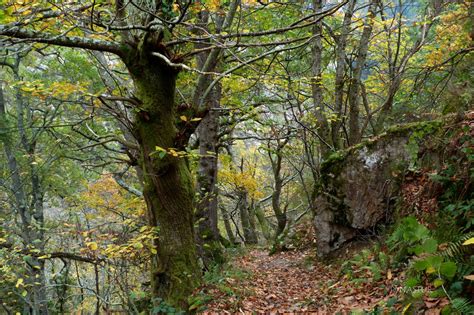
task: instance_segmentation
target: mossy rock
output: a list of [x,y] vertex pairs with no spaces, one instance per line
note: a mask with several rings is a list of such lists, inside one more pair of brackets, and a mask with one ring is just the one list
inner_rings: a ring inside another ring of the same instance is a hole
[[451,128],[460,118],[452,115],[435,120],[393,126],[384,133],[347,149],[333,153],[321,165],[321,178],[317,186],[319,190],[316,200],[315,220],[318,253],[323,256],[327,254],[360,233],[372,229],[380,222],[390,220],[395,202],[399,196],[401,179],[407,170],[426,165],[436,165],[444,146],[441,140],[447,128]]

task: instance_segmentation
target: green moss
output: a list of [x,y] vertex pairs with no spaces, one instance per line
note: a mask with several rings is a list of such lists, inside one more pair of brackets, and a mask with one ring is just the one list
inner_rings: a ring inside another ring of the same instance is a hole
[[141,161],[144,177],[144,195],[146,200],[150,224],[159,226],[160,230],[157,248],[158,254],[152,261],[151,275],[152,274],[153,297],[175,308],[187,310],[187,298],[199,283],[201,278],[201,269],[198,263],[193,227],[193,200],[194,194],[192,178],[185,159],[168,155],[161,157],[150,154],[156,151],[157,146],[167,149],[173,147],[177,132],[174,117],[174,76],[158,65],[147,59],[135,62],[134,67],[131,71],[137,87],[137,95],[141,102],[141,106],[136,112],[136,119],[135,132],[138,136],[141,150]]
[[318,186],[325,186],[332,181],[335,176],[340,173],[348,157],[352,152],[351,147],[350,149],[342,150],[332,153],[321,165],[320,169],[321,175],[321,179],[319,184],[318,182]]
[[383,134],[386,136],[405,135],[409,132],[415,131],[419,131],[427,133],[431,133],[433,131],[437,130],[444,125],[444,119],[437,119],[439,120],[426,121],[395,125],[387,129],[387,131]]
[[392,126],[384,133],[376,137],[362,141],[362,142],[349,148],[332,153],[321,165],[321,174],[330,173],[337,174],[340,169],[339,165],[343,165],[347,158],[347,157],[364,148],[371,150],[381,141],[395,137],[405,136],[412,132],[411,140],[412,136],[418,140],[422,139],[428,135],[432,134],[439,130],[444,124],[442,119],[430,121],[417,122]]

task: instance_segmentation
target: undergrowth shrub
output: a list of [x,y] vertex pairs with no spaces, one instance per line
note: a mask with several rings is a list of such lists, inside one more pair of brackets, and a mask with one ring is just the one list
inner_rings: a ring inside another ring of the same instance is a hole
[[370,249],[364,249],[350,260],[343,263],[341,267],[341,271],[351,282],[356,284],[374,281],[378,281],[386,276],[391,264],[391,257],[381,249],[379,245],[375,245]]
[[[227,300],[234,300],[234,305],[230,305],[229,308],[237,306],[244,292],[237,283],[238,282],[247,278],[250,276],[250,272],[237,268],[230,263],[228,258],[224,264],[214,266],[203,275],[203,284],[189,299],[189,312],[198,312],[203,311],[207,308],[206,304],[210,303],[216,296],[220,296],[233,297]],[[234,258],[245,253],[238,249],[228,249],[226,254]]]
[[407,217],[400,222],[386,242],[394,252],[399,262],[408,262],[407,276],[404,292],[409,292],[408,301],[419,300],[424,296],[434,298],[447,296],[451,302],[451,307],[453,311],[460,309],[467,309],[467,305],[471,305],[470,301],[465,299],[462,295],[467,292],[472,285],[471,280],[465,278],[474,273],[474,259],[472,248],[468,248],[469,245],[463,245],[474,233],[468,233],[452,242],[440,244],[426,227],[418,222],[414,217]]

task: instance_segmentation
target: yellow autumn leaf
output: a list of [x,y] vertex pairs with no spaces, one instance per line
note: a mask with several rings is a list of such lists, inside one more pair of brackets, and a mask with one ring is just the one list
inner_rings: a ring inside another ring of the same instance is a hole
[[87,242],[86,244],[89,249],[92,250],[97,250],[98,248],[98,246],[96,242]]
[[181,120],[186,122],[187,121],[187,117],[183,115],[181,116],[180,117]]
[[23,285],[24,280],[23,278],[19,278],[16,283],[15,287],[18,288]]
[[172,156],[177,157],[178,157],[178,154],[175,150],[171,149],[170,148],[169,152]]
[[31,92],[35,91],[35,88],[33,87],[22,87],[21,90],[25,92]]
[[431,266],[427,268],[426,271],[427,274],[431,274],[435,272],[436,272],[435,268]]
[[138,249],[142,249],[143,248],[143,244],[141,243],[135,243],[133,244],[134,248]]
[[404,308],[402,312],[402,315],[406,314],[411,305],[411,303],[407,304]]
[[464,241],[462,245],[470,245],[474,244],[474,237],[472,238],[471,238],[467,240],[465,242]]

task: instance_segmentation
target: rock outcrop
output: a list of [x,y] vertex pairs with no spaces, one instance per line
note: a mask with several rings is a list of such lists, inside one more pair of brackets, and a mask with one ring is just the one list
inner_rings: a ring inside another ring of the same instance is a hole
[[451,126],[461,119],[457,115],[438,120],[396,126],[379,136],[343,151],[337,152],[330,156],[321,166],[321,178],[314,216],[314,223],[316,232],[318,255],[323,256],[338,248],[342,244],[360,234],[372,229],[382,221],[386,222],[391,218],[396,201],[400,194],[400,185],[405,172],[411,168],[427,166],[434,167],[439,163],[442,146],[437,142],[447,125]]

